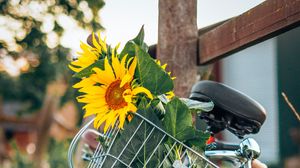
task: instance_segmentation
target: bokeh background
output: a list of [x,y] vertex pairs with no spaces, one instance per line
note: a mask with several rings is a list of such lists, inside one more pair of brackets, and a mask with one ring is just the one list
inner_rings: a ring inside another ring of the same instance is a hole
[[[67,152],[71,138],[75,135],[81,125],[83,112],[75,100],[76,93],[71,87],[74,82],[71,71],[67,67],[68,63],[75,57],[81,42],[85,42],[88,35],[93,31],[101,31],[103,35],[107,37],[107,43],[115,45],[120,42],[122,48],[127,41],[135,36],[142,25],[145,25],[145,40],[148,45],[157,44],[158,34],[158,0],[109,0],[105,1],[99,0],[0,0],[0,167],[14,167],[18,168],[37,167],[67,167]],[[250,136],[257,140],[263,150],[260,159],[271,167],[288,167],[288,164],[294,164],[300,168],[299,158],[300,128],[299,123],[282,98],[280,93],[284,90],[297,109],[300,109],[300,91],[299,87],[300,59],[300,28],[296,28],[281,35],[236,53],[229,57],[212,65],[199,67],[199,75],[201,79],[208,78],[227,84],[247,94],[258,101],[266,108],[268,115],[267,119],[259,134]],[[238,15],[263,2],[262,0],[241,1],[237,0],[212,0],[208,1],[198,0],[197,9],[198,29],[202,28]],[[218,135],[220,140],[235,142],[241,141],[227,132]]]

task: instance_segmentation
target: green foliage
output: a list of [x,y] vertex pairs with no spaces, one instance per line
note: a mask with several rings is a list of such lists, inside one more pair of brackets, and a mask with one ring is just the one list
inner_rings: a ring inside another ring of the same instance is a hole
[[144,28],[143,25],[139,32],[137,36],[133,39],[128,41],[125,45],[123,50],[121,51],[120,56],[122,58],[124,57],[122,56],[128,55],[129,57],[136,56],[136,46],[138,46],[143,50],[146,52],[148,51],[148,47],[146,43],[144,43]]
[[67,156],[69,146],[70,142],[70,140],[60,141],[62,142],[57,141],[53,139],[50,139],[48,147],[48,155],[47,153],[48,158],[48,162],[50,167],[53,168],[64,168],[68,167]]
[[179,140],[185,140],[185,134],[188,129],[192,127],[192,116],[190,112],[189,111],[188,107],[177,98],[175,98],[169,102],[166,106],[166,112],[163,123],[166,130],[168,132],[173,136]]
[[13,141],[10,143],[14,152],[14,156],[11,161],[12,165],[13,168],[32,168],[34,166],[33,162],[31,162],[28,155],[25,155],[21,152],[19,150],[15,141]]
[[137,73],[141,82],[142,86],[143,86],[148,89],[152,93],[155,95],[160,95],[168,92],[173,90],[173,82],[171,78],[166,71],[163,70],[150,56],[150,55],[138,46],[136,46],[136,53],[138,60],[137,69]]
[[175,97],[166,105],[166,112],[163,123],[166,130],[166,131],[179,140],[187,143],[193,146],[202,147],[204,147],[206,141],[209,137],[209,134],[195,129],[192,122],[192,116],[191,112],[187,106],[179,99]]
[[[67,160],[67,156],[68,148],[71,140],[67,140],[62,142],[57,141],[53,139],[50,139],[48,146],[48,152],[46,156],[48,160],[48,163],[51,168],[64,168],[68,167]],[[15,168],[30,168],[34,167],[34,160],[33,160],[27,155],[23,152],[20,152],[15,141],[14,141],[10,143],[14,152],[14,156],[12,159],[12,167]]]

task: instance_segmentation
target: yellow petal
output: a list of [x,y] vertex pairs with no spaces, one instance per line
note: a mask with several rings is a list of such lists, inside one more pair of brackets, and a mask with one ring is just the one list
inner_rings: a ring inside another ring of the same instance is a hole
[[[96,37],[95,39],[95,35],[96,34],[92,33],[92,42],[95,47],[98,51],[101,51],[102,50],[101,47],[97,41]],[[98,37],[99,39],[100,41],[100,37]]]
[[134,104],[130,103],[127,105],[129,106],[129,110],[132,112],[136,112],[137,110],[137,108]]
[[146,94],[148,98],[153,99],[153,97],[150,91],[147,89],[143,87],[136,87],[138,88],[134,88],[132,91],[132,94],[135,95],[139,94],[140,93],[145,93]]
[[103,102],[100,101],[99,102],[91,103],[85,105],[82,109],[95,108],[100,108],[106,105],[107,105],[105,101],[101,101]]
[[166,93],[166,97],[170,100],[175,96],[174,92],[172,91]]
[[133,77],[136,67],[137,63],[137,59],[135,56],[129,68],[129,72]]
[[86,86],[82,88],[78,91],[85,93],[87,93],[91,95],[105,95],[106,89],[105,91],[102,87],[98,86]]
[[102,70],[99,68],[93,68],[93,71],[96,72],[97,75],[102,82],[100,83],[105,84],[107,84],[108,85],[114,81],[115,81],[115,78],[113,74],[109,73],[106,73],[108,72]]
[[127,112],[127,110],[125,109],[124,109],[120,110],[119,114],[120,112],[119,118],[119,123],[120,121],[119,125],[119,129],[120,127],[122,129],[124,125],[125,120]]
[[82,95],[77,97],[77,101],[80,103],[92,103],[100,101],[102,101],[102,98],[104,102],[104,100],[103,95]]
[[98,31],[99,43],[101,46],[103,51],[107,53],[106,39],[106,36],[102,42],[100,31],[99,33]]
[[98,129],[101,125],[102,123],[99,122],[103,117],[106,113],[99,113],[101,114],[97,114],[94,121],[94,128]]
[[112,59],[112,66],[114,70],[116,77],[116,78],[120,78],[121,74],[121,69],[122,71],[121,66],[121,64],[117,57],[116,57],[114,53],[115,53],[115,50],[111,51],[113,52]]
[[126,89],[123,93],[123,95],[122,95],[125,101],[125,102],[130,103],[132,102],[132,94],[130,89]]
[[105,112],[108,110],[107,106],[103,106],[102,108],[96,108],[92,110],[86,110],[85,115],[84,113],[84,118],[85,118],[91,115]]
[[128,54],[127,54],[122,58],[121,63],[121,67],[125,68],[126,64],[125,66],[127,58]]
[[119,42],[115,47],[116,52],[120,46],[121,43]]
[[120,86],[121,87],[123,87],[126,83],[130,83],[133,77],[132,78],[132,74],[131,76],[128,72],[122,79]]
[[110,76],[115,78],[115,76],[112,68],[111,65],[110,65],[107,57],[105,57],[104,64],[105,69],[105,73],[106,73]]
[[76,72],[80,72],[81,69],[80,68],[76,68],[70,65],[67,66],[73,71]]
[[131,63],[131,62],[134,58],[135,57],[130,57],[127,62],[126,65],[126,69],[129,69],[129,63]]
[[79,88],[87,86],[91,86],[95,84],[95,82],[90,78],[85,78],[83,79],[79,82],[74,85],[73,84],[73,88]]

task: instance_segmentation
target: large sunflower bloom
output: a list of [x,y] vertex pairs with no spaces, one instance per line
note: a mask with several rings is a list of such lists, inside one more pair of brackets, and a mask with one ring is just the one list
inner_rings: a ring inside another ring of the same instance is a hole
[[86,93],[85,95],[78,97],[78,101],[86,104],[83,108],[86,112],[84,116],[85,117],[92,115],[96,115],[94,123],[94,127],[99,128],[105,122],[104,131],[105,133],[109,127],[113,127],[118,119],[119,121],[118,128],[123,128],[124,123],[126,118],[130,119],[129,112],[136,112],[137,110],[135,103],[137,95],[141,93],[146,95],[148,98],[153,99],[153,97],[149,90],[143,87],[133,84],[134,78],[133,78],[137,63],[136,57],[135,57],[127,62],[132,62],[129,66],[126,62],[126,56],[120,61],[113,53],[111,65],[108,60],[105,56],[104,65],[104,70],[97,68],[92,69],[96,73],[85,79],[73,86],[76,88],[82,88],[78,91]]
[[78,56],[78,57],[74,62],[73,60],[69,66],[69,68],[75,72],[79,72],[92,64],[99,59],[100,55],[104,52],[105,53],[107,53],[106,39],[102,40],[100,36],[100,33],[98,33],[97,39],[94,34],[93,32],[92,37],[92,42],[93,46],[88,45],[82,42],[81,41],[80,47],[82,50],[82,52],[77,52]]

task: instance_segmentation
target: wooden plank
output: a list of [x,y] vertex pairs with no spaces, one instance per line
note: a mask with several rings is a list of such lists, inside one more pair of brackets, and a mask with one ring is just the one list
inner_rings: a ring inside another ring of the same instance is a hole
[[274,37],[295,27],[300,26],[300,0],[268,0],[253,8],[239,16],[235,17],[211,30],[199,36],[199,47],[198,56],[199,60],[198,65],[210,63],[248,47],[268,39]]
[[3,128],[16,131],[16,130],[21,131],[35,131],[37,129],[36,126],[36,119],[35,117],[31,118],[20,118],[13,116],[4,116],[0,114],[0,127]]

